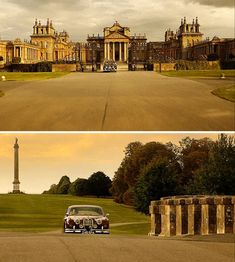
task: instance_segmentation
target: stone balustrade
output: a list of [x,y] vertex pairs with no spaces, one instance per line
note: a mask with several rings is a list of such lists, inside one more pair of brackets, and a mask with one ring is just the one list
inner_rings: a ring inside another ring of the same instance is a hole
[[150,206],[151,222],[151,230],[150,235],[168,236],[193,235],[223,234],[228,233],[235,233],[235,196],[176,196],[172,197],[165,197],[158,201],[152,201]]

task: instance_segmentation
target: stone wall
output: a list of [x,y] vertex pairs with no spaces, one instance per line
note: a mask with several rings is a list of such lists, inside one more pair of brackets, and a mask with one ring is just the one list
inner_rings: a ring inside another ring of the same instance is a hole
[[163,71],[161,72],[168,71],[175,71],[176,69],[175,65],[177,64],[173,63],[154,63],[154,70],[155,72],[159,72]]
[[175,197],[162,198],[158,201],[152,201],[150,206],[151,222],[151,230],[150,235],[171,236],[178,235],[178,236],[187,234],[192,235],[200,234],[201,235],[216,234],[235,233],[235,196],[179,196]]
[[75,72],[76,70],[76,64],[53,64],[52,67],[52,72]]

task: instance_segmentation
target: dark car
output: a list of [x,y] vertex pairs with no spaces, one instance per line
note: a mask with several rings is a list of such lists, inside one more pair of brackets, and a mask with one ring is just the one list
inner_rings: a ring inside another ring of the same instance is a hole
[[108,234],[110,233],[109,228],[109,223],[108,214],[105,215],[103,210],[100,206],[90,205],[74,205],[69,207],[68,208],[66,214],[64,218],[64,232],[67,233],[71,232],[78,233],[87,233],[104,234]]

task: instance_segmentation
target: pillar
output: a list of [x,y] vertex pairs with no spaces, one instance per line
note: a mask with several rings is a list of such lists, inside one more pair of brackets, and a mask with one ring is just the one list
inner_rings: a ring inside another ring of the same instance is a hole
[[188,205],[186,205],[185,200],[186,199],[177,199],[174,201],[176,205],[176,235],[180,235],[187,234],[188,232]]
[[107,43],[104,43],[104,60],[108,59],[107,58]]
[[123,43],[119,42],[119,61],[122,61],[122,44]]
[[127,44],[128,43],[124,42],[124,60],[126,63],[127,59]]
[[17,137],[14,145],[14,174],[13,189],[13,193],[20,193],[19,184],[20,184],[19,179],[19,154],[18,150],[19,150],[18,140]]
[[115,42],[113,42],[113,61],[115,61]]
[[110,43],[108,41],[108,49],[107,47],[108,51],[108,60],[110,60]]

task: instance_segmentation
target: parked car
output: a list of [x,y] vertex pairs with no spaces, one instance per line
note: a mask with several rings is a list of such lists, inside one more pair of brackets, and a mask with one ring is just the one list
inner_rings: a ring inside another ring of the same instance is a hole
[[111,60],[108,60],[104,62],[103,67],[103,72],[116,72],[117,70],[117,65],[115,61]]
[[109,228],[109,223],[108,214],[105,215],[103,210],[100,206],[90,205],[72,205],[74,206],[69,206],[65,215],[64,220],[64,232],[67,233],[71,232],[78,233],[87,233],[104,234],[108,234],[110,233]]

